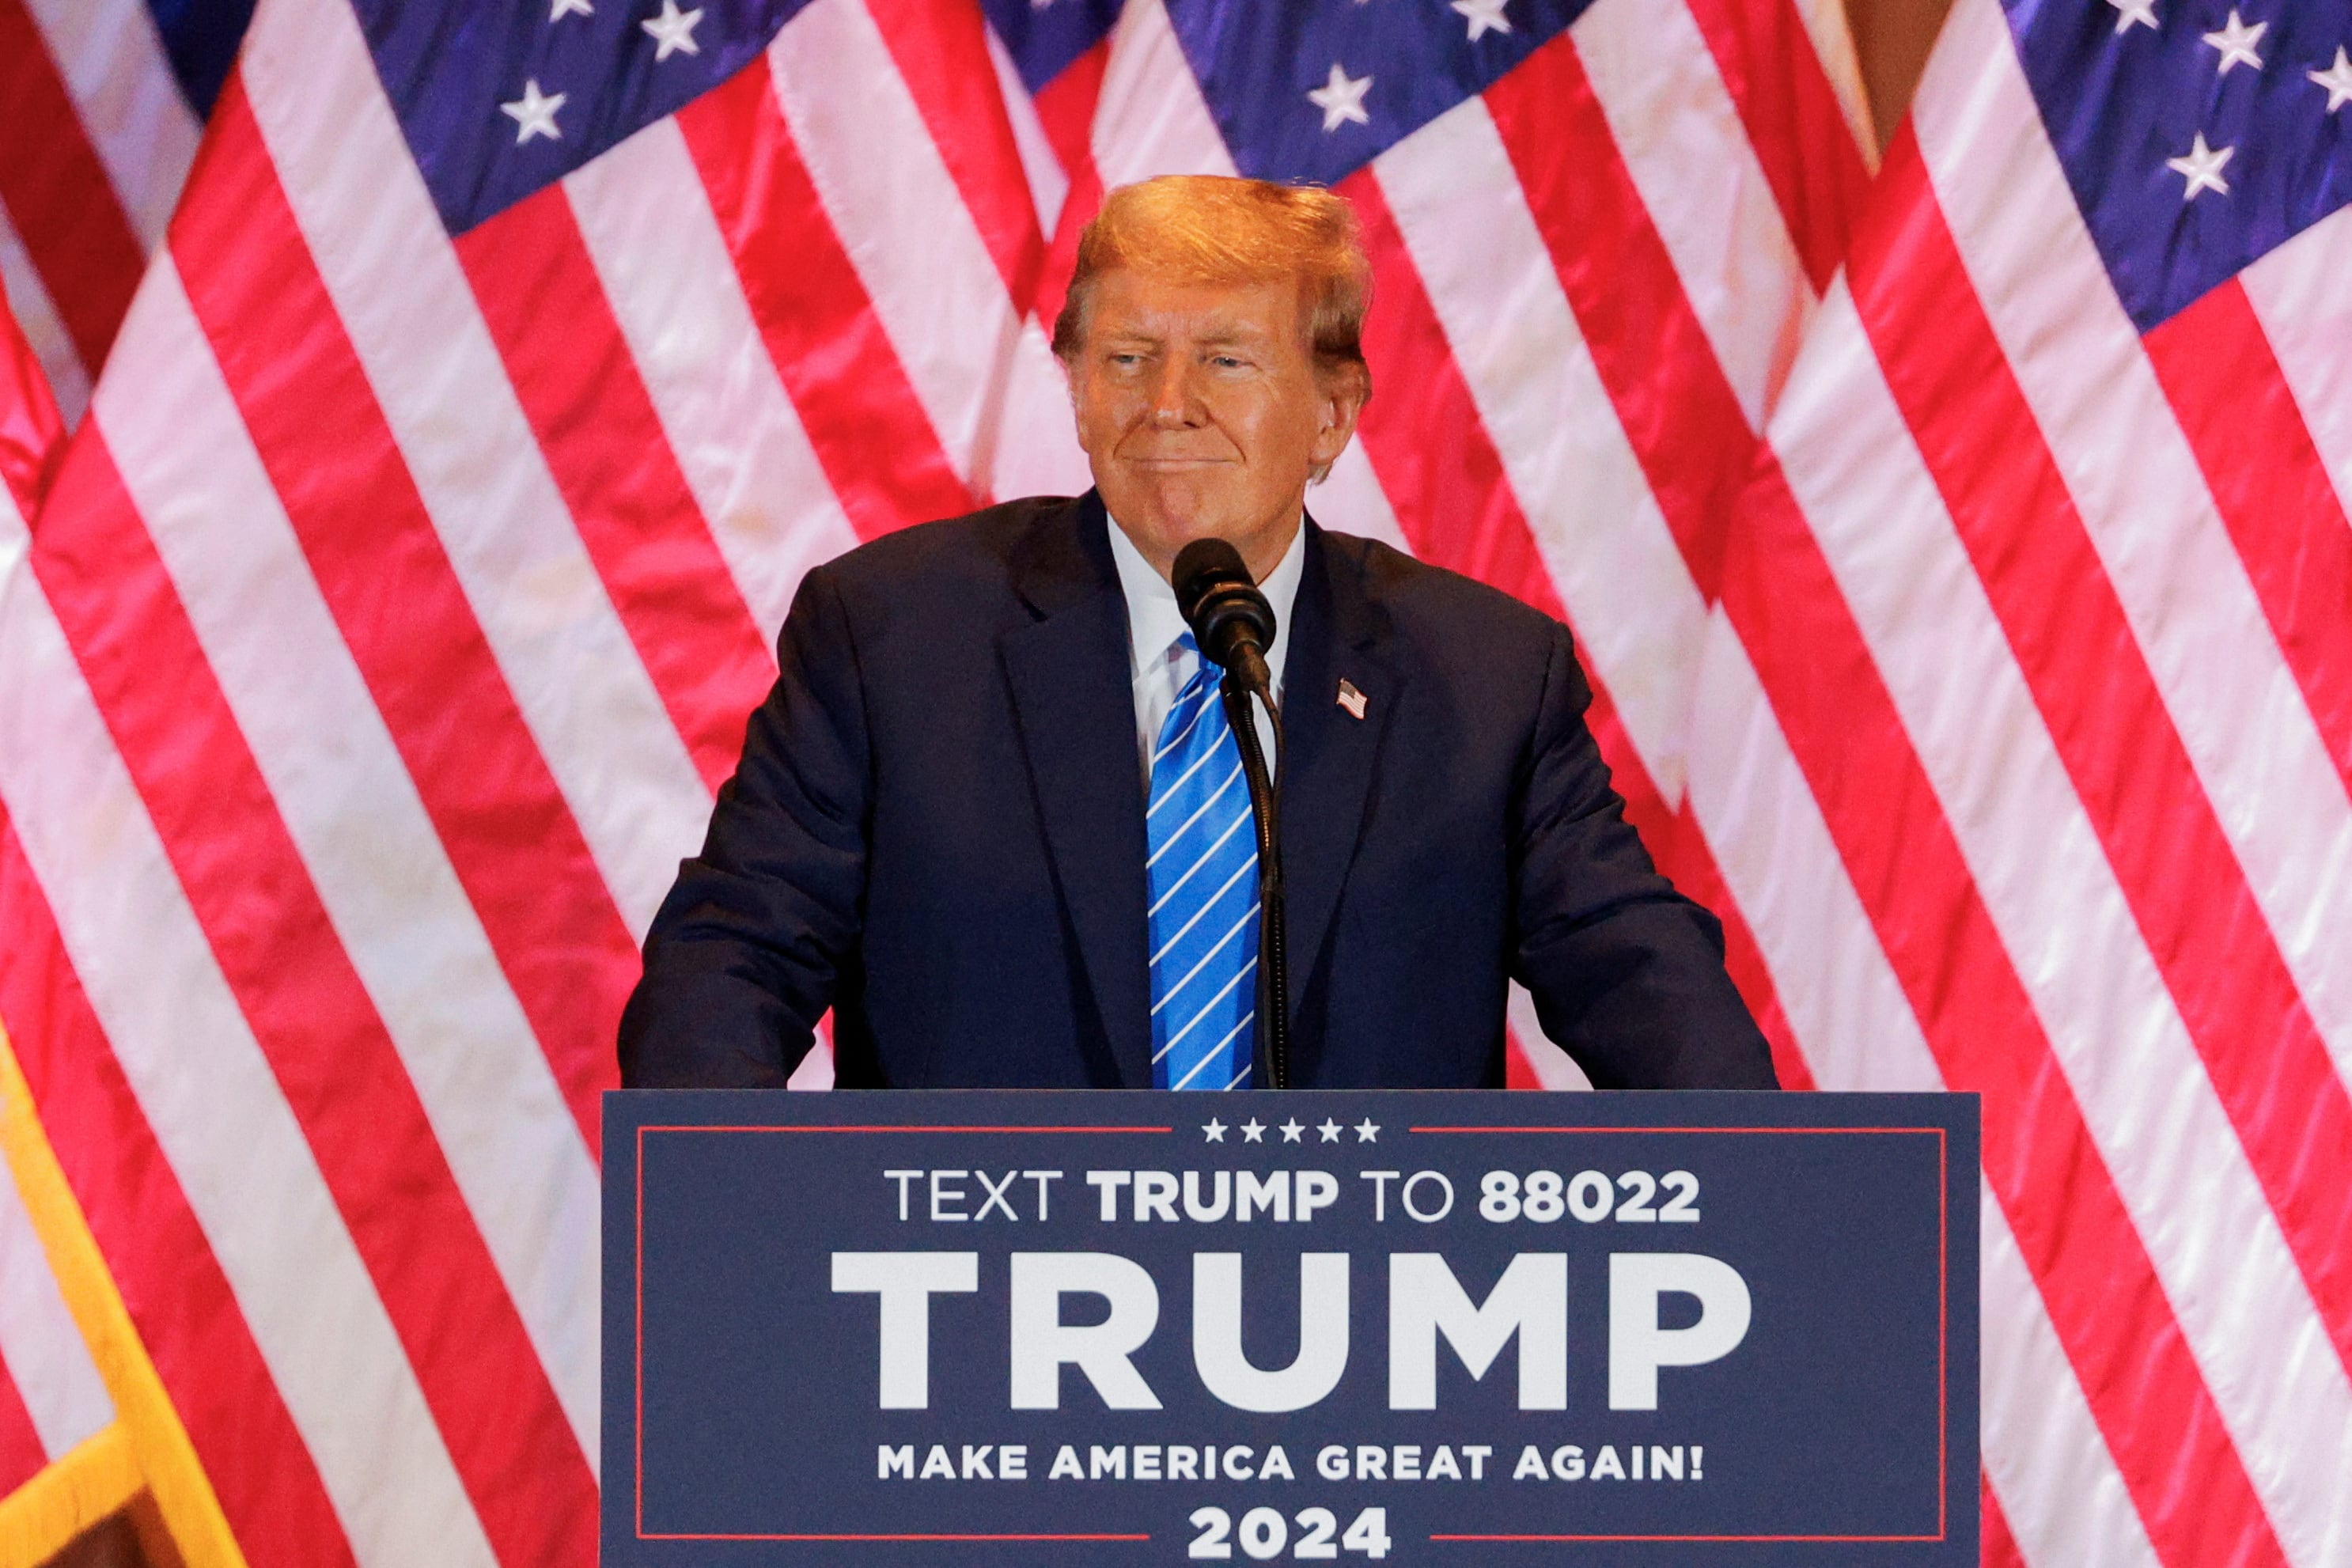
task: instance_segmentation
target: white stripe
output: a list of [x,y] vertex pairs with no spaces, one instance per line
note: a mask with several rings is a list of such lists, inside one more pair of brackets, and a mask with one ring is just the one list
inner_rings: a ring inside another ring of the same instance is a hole
[[1156,916],[1166,904],[1203,865],[1219,852],[1243,826],[1252,821],[1251,815],[1244,814],[1236,816],[1218,839],[1213,843],[1162,893],[1147,912],[1147,919]]
[[1184,1026],[1171,1037],[1167,1046],[1162,1047],[1162,1054],[1171,1048],[1204,1017],[1207,1013],[1231,994],[1243,980],[1249,977],[1257,967],[1258,960],[1254,957],[1235,975],[1191,1018]]
[[47,1458],[56,1460],[114,1420],[114,1406],[63,1296],[40,1238],[7,1165],[0,1162],[0,1376],[14,1384]]
[[591,258],[669,443],[735,584],[764,637],[772,643],[804,572],[858,542],[770,357],[698,174],[675,118],[664,118],[575,172],[563,184]]
[[1548,1037],[1538,1014],[1531,993],[1515,981],[1510,983],[1507,1005],[1507,1026],[1529,1068],[1546,1091],[1586,1091],[1593,1087],[1580,1065]]
[[2343,963],[2344,933],[2352,928],[2352,799],[2318,731],[2137,332],[2116,299],[2041,121],[1998,0],[1963,0],[1948,21],[1946,43],[1917,97],[1915,119],[1936,188],[1973,282],[2205,789],[2342,1078],[2352,1083],[2352,966]]
[[2295,405],[2333,482],[2340,504],[2352,514],[2352,295],[2342,280],[2352,274],[2352,207],[2343,208],[2248,268],[2240,278],[2294,398]]
[[316,263],[483,632],[630,930],[641,933],[706,824],[711,801],[610,602],[561,497],[384,96],[355,16],[347,7],[272,0],[258,10],[241,63],[257,121]]
[[1307,506],[1319,526],[1353,535],[1374,539],[1410,554],[1410,547],[1360,439],[1351,439],[1321,483],[1309,489]]
[[41,278],[5,208],[0,208],[0,289],[4,289],[15,317],[43,371],[68,429],[77,426],[88,405],[90,384],[89,374]]
[[1579,329],[1506,150],[1482,100],[1473,98],[1381,155],[1373,166],[1466,383],[1587,657],[1611,692],[1641,760],[1670,808],[1683,794],[1683,744],[1706,608],[1627,439]]
[[[1245,930],[1260,912],[1262,906],[1255,900],[1248,910],[1202,957],[1151,1008],[1154,1016],[1180,993],[1234,937]],[[1250,867],[1244,864],[1219,891],[1152,960],[1155,965],[1179,940],[1213,907]]]
[[2160,1568],[2137,1512],[2040,1296],[2002,1209],[1988,1184],[1980,1196],[1980,1268],[1983,1461],[2021,1553],[2031,1568]]
[[201,127],[182,94],[146,0],[26,0],[27,8],[47,43],[133,232],[151,253],[160,241],[193,162]]
[[[1175,1089],[1181,1089],[1188,1086],[1193,1078],[1211,1062],[1216,1060],[1242,1030],[1249,1026],[1255,1016],[1255,1009],[1242,1018],[1225,1037],[1208,1049],[1181,1080],[1170,1087]],[[1249,1069],[1245,1066],[1241,1077],[1246,1077]],[[1226,1087],[1229,1090],[1234,1085],[1230,1083]],[[1240,1081],[1238,1077],[1233,1082]]]
[[[1244,764],[1237,759],[1234,771],[1185,822],[1174,830],[1147,863],[1147,868],[1177,842],[1222,795],[1242,773]],[[1153,806],[1153,810],[1175,798],[1176,794],[1193,773],[1219,755],[1218,749],[1212,749],[1196,761],[1169,789]]]
[[1847,0],[1794,0],[1795,6],[1834,94],[1846,124],[1866,167],[1874,174],[1879,165],[1879,142],[1874,118],[1862,74],[1851,26]]
[[1063,383],[1038,328],[1020,316],[879,29],[861,0],[815,0],[781,29],[768,53],[778,101],[824,209],[951,463],[978,492],[1004,494],[1085,489],[1086,472]]
[[2352,1473],[2352,1390],[2292,1256],[2070,782],[1996,616],[1888,389],[1842,280],[1832,287],[1773,426],[1781,463],[1895,701],[2021,980],[2025,985],[2242,1454],[2294,1562],[2336,1563],[2345,1503],[2308,1496],[2312,1477]]
[[[1239,1088],[1251,1077],[1254,1064],[1245,1062],[1241,1070],[1225,1087],[1225,1090],[1230,1091]],[[1253,1012],[1251,1018],[1255,1016]]]
[[1031,96],[992,22],[984,26],[989,58],[1010,122],[1015,146],[1030,191],[1042,236],[1053,236],[1069,189],[1070,176],[1062,167]]
[[[1209,710],[1209,700],[1205,696],[1195,703],[1193,713],[1175,736],[1155,752],[1150,760],[1154,767],[1173,751],[1183,743]],[[1204,671],[1196,671],[1192,680],[1187,683],[1188,689],[1197,682],[1204,693],[1209,684],[1202,679]]]
[[190,307],[169,253],[160,255],[135,300],[93,414],[335,930],[397,1048],[454,1175],[585,1454],[598,1450],[598,1177],[592,1156],[315,581]]
[[1114,32],[1097,110],[1090,133],[1096,163],[1106,191],[1162,174],[1235,174],[1237,169],[1208,110],[1162,0],[1136,0],[1127,5]]
[[41,735],[41,747],[0,746],[0,795],[55,917],[70,962],[155,1139],[181,1185],[362,1568],[493,1564],[495,1560],[396,1336],[295,1120],[214,958],[58,626],[21,560],[23,535],[0,535],[0,733]]
[[1749,142],[1704,36],[1683,0],[1601,0],[1575,22],[1570,36],[1623,162],[1751,429],[1759,429],[1791,363],[1815,298],[1771,185]]

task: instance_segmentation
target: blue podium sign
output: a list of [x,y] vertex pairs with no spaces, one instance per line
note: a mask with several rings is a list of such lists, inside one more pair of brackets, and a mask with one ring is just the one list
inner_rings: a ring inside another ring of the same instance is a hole
[[613,1093],[605,1098],[604,1560],[606,1564],[1139,1565],[1190,1563],[1973,1565],[1978,1560],[1978,1103],[1969,1095],[1329,1093]]

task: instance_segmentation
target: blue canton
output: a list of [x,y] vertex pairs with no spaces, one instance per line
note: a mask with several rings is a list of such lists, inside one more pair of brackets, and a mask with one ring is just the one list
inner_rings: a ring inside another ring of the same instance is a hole
[[255,0],[146,0],[179,90],[200,121],[207,118],[230,69],[253,9]]
[[1407,135],[1491,86],[1587,10],[1592,0],[1323,0],[1312,5],[1269,0],[1167,0],[1171,21],[1241,174],[1264,178],[1335,184]]
[[[446,229],[454,236],[472,228],[723,82],[758,57],[805,0],[507,0],[495,4],[420,5],[405,0],[353,0],[379,74]],[[533,132],[532,118],[556,132]]]
[[2011,32],[2045,123],[2119,297],[2142,331],[2158,325],[2352,197],[2352,0],[2004,0]]
[[[1147,819],[1147,867],[1155,1088],[1220,1090],[1248,1086],[1252,1068],[1259,928],[1257,853],[1241,752],[1219,695],[1222,668],[1202,658],[1197,673],[1176,698],[1155,745]],[[1188,653],[1197,649],[1189,632],[1181,640]]]
[[1123,0],[982,0],[982,6],[997,38],[1002,41],[1028,92],[1034,95],[1112,31]]

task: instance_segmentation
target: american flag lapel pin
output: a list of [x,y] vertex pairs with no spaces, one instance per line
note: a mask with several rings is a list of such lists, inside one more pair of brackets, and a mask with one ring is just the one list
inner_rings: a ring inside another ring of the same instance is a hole
[[1349,680],[1343,677],[1339,683],[1337,700],[1339,706],[1347,711],[1354,720],[1361,721],[1366,717],[1367,700],[1364,694]]

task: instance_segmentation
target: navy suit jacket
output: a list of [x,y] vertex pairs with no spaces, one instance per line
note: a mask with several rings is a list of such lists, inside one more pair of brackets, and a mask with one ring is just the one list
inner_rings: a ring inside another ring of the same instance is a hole
[[[782,1086],[833,1007],[837,1080],[845,1087],[1150,1087],[1144,816],[1125,607],[1098,498],[1021,500],[877,540],[808,574],[781,634],[779,681],[751,720],[741,763],[654,923],[619,1039],[624,1082],[639,1087]],[[1298,1087],[1492,1088],[1504,1082],[1507,979],[1528,985],[1545,1026],[1600,1087],[1771,1088],[1768,1049],[1722,966],[1720,925],[1661,878],[1629,825],[1581,715],[1591,699],[1564,626],[1495,590],[1310,521],[1286,657],[1282,826],[1292,985],[1292,1082]],[[1336,701],[1343,677],[1365,697],[1360,720]]]

